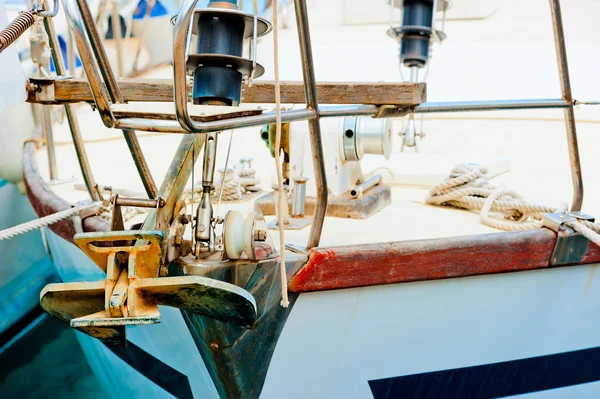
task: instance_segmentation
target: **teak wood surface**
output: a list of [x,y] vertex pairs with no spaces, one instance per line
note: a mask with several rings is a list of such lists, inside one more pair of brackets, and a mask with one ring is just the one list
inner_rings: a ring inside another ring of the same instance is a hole
[[[319,104],[357,104],[413,106],[426,102],[426,83],[400,83],[318,82],[317,87]],[[130,102],[173,102],[173,81],[168,79],[122,79],[118,82],[125,101]],[[93,98],[87,81],[82,78],[54,79],[54,101],[36,101],[35,90],[31,85],[27,85],[28,97],[27,102],[38,103],[54,104],[84,102],[93,102]],[[254,81],[252,86],[244,85],[242,91],[242,103],[275,104],[275,94],[274,81]],[[302,82],[281,82],[281,101],[285,104],[305,104],[304,86]]]

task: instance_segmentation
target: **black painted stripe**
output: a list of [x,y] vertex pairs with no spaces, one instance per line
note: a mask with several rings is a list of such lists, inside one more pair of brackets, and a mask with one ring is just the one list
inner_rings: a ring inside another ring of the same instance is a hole
[[129,341],[126,347],[121,347],[109,345],[104,345],[124,361],[151,381],[175,397],[181,399],[192,399],[194,398],[188,376],[173,368]]
[[381,379],[368,381],[374,399],[411,398],[477,398],[481,399],[496,398],[542,391],[600,381],[600,347],[497,363]]

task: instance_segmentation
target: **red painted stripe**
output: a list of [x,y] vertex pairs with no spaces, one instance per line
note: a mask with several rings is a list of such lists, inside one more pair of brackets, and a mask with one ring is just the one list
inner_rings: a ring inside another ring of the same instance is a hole
[[[70,208],[71,204],[61,198],[54,193],[43,180],[39,174],[35,158],[36,143],[30,141],[25,143],[23,157],[23,165],[24,181],[28,197],[32,205],[38,216],[43,217]],[[71,219],[67,219],[49,226],[51,230],[71,243],[76,230]],[[89,217],[84,220],[83,224],[83,228],[85,232],[104,231],[110,231],[110,223],[106,220],[100,217]],[[36,129],[32,135],[33,139],[41,137],[40,129]]]
[[[450,278],[538,269],[549,267],[550,258],[555,244],[556,234],[547,228],[529,231],[489,234],[428,240],[362,245],[343,247],[317,248],[311,251],[309,262],[290,280],[289,289],[293,292],[304,292],[368,286]],[[582,263],[591,263],[600,262],[600,248],[591,243]]]

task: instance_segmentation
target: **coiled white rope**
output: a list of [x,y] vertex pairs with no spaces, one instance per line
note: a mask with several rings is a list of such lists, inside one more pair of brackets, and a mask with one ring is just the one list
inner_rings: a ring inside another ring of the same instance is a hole
[[234,201],[241,200],[243,197],[242,187],[239,179],[232,179],[228,181],[226,179],[222,184],[222,189],[221,197],[223,201]]
[[[484,166],[471,164],[459,164],[452,169],[450,177],[432,188],[429,192],[425,202],[434,205],[447,205],[469,210],[479,211],[482,223],[491,227],[507,231],[521,231],[542,227],[543,214],[556,212],[557,208],[550,207],[528,203],[517,193],[506,188],[493,186],[487,178],[488,169]],[[497,214],[492,217],[491,212]],[[562,211],[566,211],[566,207]]]
[[[251,192],[256,192],[261,190],[256,186],[261,182],[260,178],[256,177],[257,171],[252,168],[248,169],[243,167],[242,164],[236,164],[233,169],[233,173],[224,173],[216,179],[214,185],[219,188],[211,193],[219,199],[218,205],[221,201],[239,201],[244,199],[244,194]],[[192,189],[187,189],[181,197],[189,206],[192,202]],[[200,182],[198,182],[194,190],[194,194],[200,194],[203,190]]]
[[0,240],[6,240],[25,233],[48,226],[66,219],[71,218],[79,213],[79,209],[74,207],[34,220],[0,231]]
[[[446,205],[469,210],[478,211],[483,224],[500,230],[511,231],[524,231],[543,227],[543,215],[549,213],[564,213],[568,210],[566,205],[559,207],[550,207],[527,202],[516,192],[501,186],[497,187],[491,184],[487,177],[488,170],[485,166],[473,164],[460,164],[453,167],[451,174],[447,179],[430,189],[425,202],[434,205]],[[570,227],[583,235],[589,240],[600,246],[600,226],[584,219],[565,223]]]
[[576,231],[580,233],[590,241],[596,244],[596,245],[600,246],[600,226],[588,221],[579,220],[573,222],[565,223],[570,227]]
[[259,189],[255,187],[262,181],[256,177],[257,172],[256,169],[251,168],[249,169],[239,169],[236,173],[240,180],[240,184],[243,188],[244,192],[247,191],[256,191]]
[[289,302],[287,288],[288,284],[287,279],[285,259],[285,233],[283,216],[285,212],[284,207],[288,207],[283,188],[283,178],[280,155],[281,137],[282,124],[281,119],[281,98],[280,87],[279,64],[278,27],[278,0],[273,0],[273,19],[274,69],[275,92],[276,106],[276,128],[275,153],[275,160],[277,175],[279,200],[277,202],[279,205],[279,211],[277,212],[279,232],[280,256],[280,267],[281,289],[282,298],[281,305],[285,308],[289,307]]

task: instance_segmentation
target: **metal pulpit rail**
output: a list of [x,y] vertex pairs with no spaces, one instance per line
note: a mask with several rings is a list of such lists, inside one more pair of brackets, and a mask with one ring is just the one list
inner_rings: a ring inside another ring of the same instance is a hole
[[[478,111],[521,109],[563,108],[565,112],[566,127],[574,193],[571,210],[580,211],[583,199],[583,186],[573,106],[574,102],[571,91],[560,4],[559,0],[550,0],[557,58],[563,98],[462,102],[428,103],[404,105],[369,104],[319,105],[312,53],[306,0],[295,0],[295,7],[303,74],[303,84],[306,108],[281,111],[281,122],[309,121],[309,130],[317,191],[315,217],[308,244],[309,249],[319,244],[327,203],[327,186],[319,118],[325,117],[363,116],[382,117],[399,117],[411,113]],[[173,99],[175,106],[175,120],[153,119],[141,111],[118,119],[113,112],[112,104],[125,102],[85,0],[62,0],[80,55],[92,96],[103,122],[107,127],[122,129],[129,144],[141,177],[147,189],[153,186],[152,178],[147,171],[147,165],[135,137],[135,130],[167,133],[202,134],[276,123],[276,112],[267,112],[251,116],[240,116],[217,120],[199,122],[192,119],[188,112],[186,65],[192,18],[198,0],[184,0],[175,21],[173,59],[174,66]],[[156,189],[149,189],[149,194],[156,193]],[[256,56],[254,47],[252,57]]]

